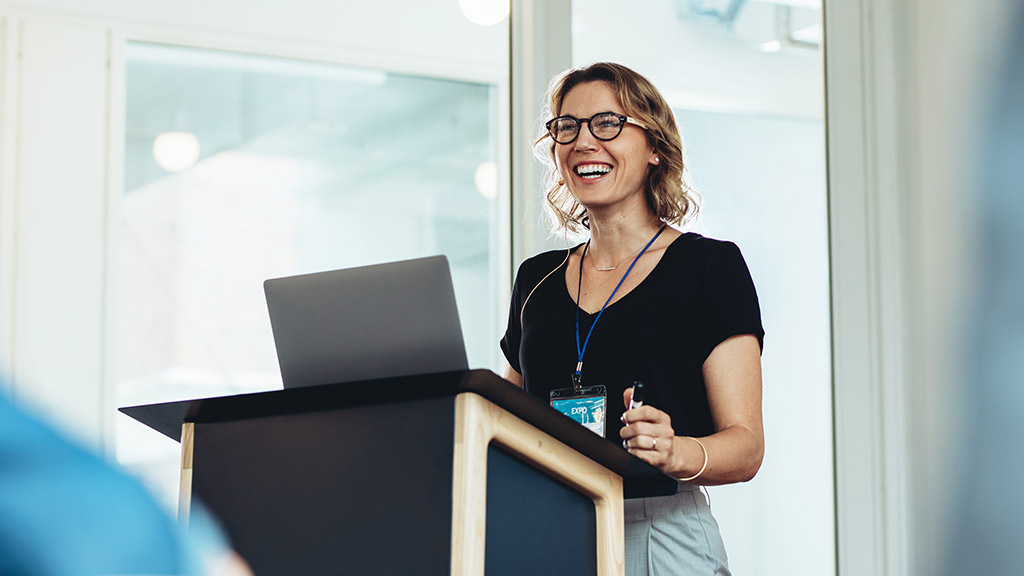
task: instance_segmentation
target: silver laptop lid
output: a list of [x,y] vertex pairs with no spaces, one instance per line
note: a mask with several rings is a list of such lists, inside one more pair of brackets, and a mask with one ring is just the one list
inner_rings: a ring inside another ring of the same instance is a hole
[[447,258],[442,255],[424,258],[266,280],[264,288],[284,386],[288,388],[465,369],[468,363]]

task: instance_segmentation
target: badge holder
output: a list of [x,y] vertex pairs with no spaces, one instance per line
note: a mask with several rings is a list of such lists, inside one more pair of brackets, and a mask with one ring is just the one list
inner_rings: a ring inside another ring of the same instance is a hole
[[607,400],[606,386],[600,385],[595,386],[553,389],[550,394],[550,405],[563,414],[571,418],[602,437],[606,436],[605,431]]

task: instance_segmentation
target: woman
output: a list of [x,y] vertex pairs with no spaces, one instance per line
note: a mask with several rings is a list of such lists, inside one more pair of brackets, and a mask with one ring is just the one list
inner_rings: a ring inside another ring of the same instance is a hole
[[[601,62],[556,77],[549,91],[550,120],[540,140],[552,164],[548,204],[558,229],[567,234],[589,232],[589,241],[570,250],[545,252],[524,262],[517,273],[507,331],[500,344],[509,364],[505,378],[547,401],[552,389],[598,385],[607,387],[609,423],[618,417],[624,426],[606,426],[606,436],[667,474],[685,481],[674,496],[626,500],[626,574],[730,574],[717,525],[698,486],[750,481],[760,467],[763,454],[760,353],[764,335],[755,290],[743,258],[735,245],[676,230],[697,208],[685,182],[681,139],[670,106],[648,80],[624,66]],[[634,381],[644,381],[646,393],[642,406],[627,410]]]

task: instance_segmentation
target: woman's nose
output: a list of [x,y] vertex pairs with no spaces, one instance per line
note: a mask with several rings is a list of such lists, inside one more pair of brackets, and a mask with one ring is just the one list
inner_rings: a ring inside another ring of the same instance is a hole
[[590,124],[586,121],[581,123],[577,137],[574,143],[577,151],[591,150],[595,149],[597,140],[590,129]]

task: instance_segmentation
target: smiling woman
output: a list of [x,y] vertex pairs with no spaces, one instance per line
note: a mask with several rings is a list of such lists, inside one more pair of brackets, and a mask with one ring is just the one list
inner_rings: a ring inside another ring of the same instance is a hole
[[[813,0],[732,3],[735,10],[719,10],[721,2],[686,2],[651,4],[642,11],[621,11],[614,0],[572,0],[572,50],[563,67],[613,59],[649,77],[667,98],[685,142],[687,171],[700,195],[700,212],[685,228],[705,235],[737,242],[756,282],[761,309],[771,339],[763,352],[765,459],[754,481],[708,488],[729,554],[729,566],[735,573],[771,576],[818,576],[836,573],[835,485],[833,475],[832,335],[829,276],[829,233],[825,161],[824,92],[820,44],[800,31],[821,25],[822,11]],[[683,328],[689,324],[684,312],[665,309],[666,321]],[[758,48],[771,39],[779,41],[780,50],[766,53]],[[616,304],[609,308],[598,324],[608,322]],[[607,25],[610,12],[616,14],[614,27]],[[800,470],[800,482],[794,482],[792,471]]]
[[[552,171],[559,178],[549,199],[557,227],[588,230],[588,242],[571,250],[547,252],[525,261],[517,274],[506,332],[500,344],[509,364],[507,378],[543,400],[585,395],[607,396],[608,421],[619,419],[623,425],[605,427],[604,435],[681,482],[677,495],[626,501],[626,574],[637,576],[652,573],[729,574],[728,561],[716,523],[698,485],[734,483],[751,479],[760,467],[763,451],[761,408],[760,347],[764,336],[754,284],[736,245],[673,229],[689,213],[692,205],[682,175],[682,144],[670,107],[649,81],[624,66],[599,62],[558,76],[550,87],[550,110],[558,116],[546,123]],[[631,402],[634,383],[643,381],[647,392],[642,406]],[[633,262],[621,273],[608,274],[631,258]]]

